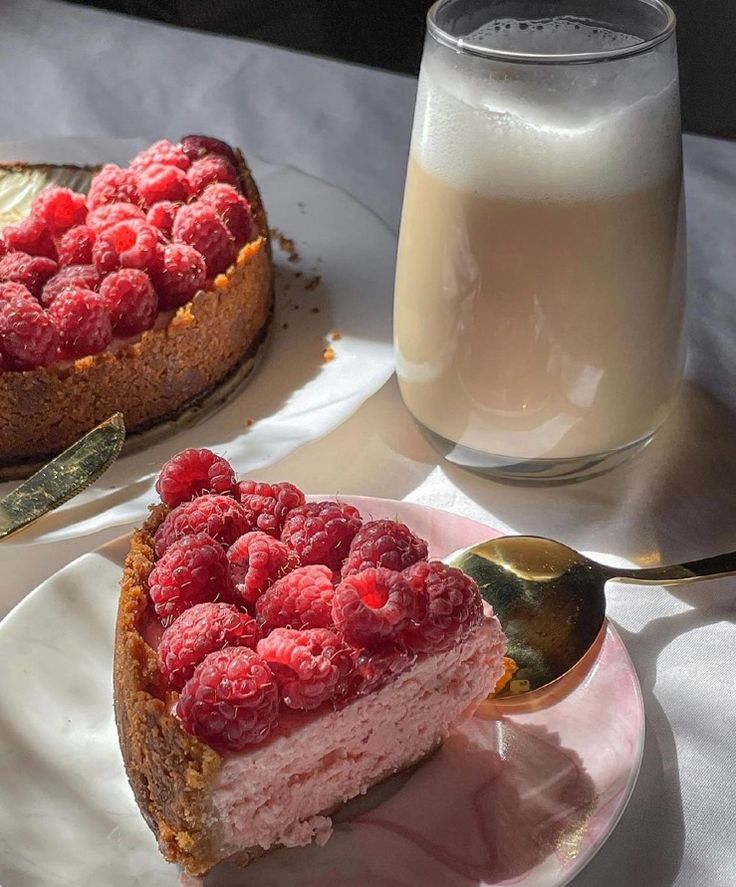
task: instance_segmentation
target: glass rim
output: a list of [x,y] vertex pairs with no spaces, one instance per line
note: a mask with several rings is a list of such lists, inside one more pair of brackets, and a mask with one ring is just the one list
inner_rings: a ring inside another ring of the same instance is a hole
[[624,58],[642,54],[668,39],[676,30],[677,20],[674,11],[664,0],[630,0],[634,3],[648,5],[665,14],[665,22],[663,28],[655,36],[636,44],[614,49],[580,53],[533,53],[496,49],[466,43],[463,37],[455,37],[439,25],[436,19],[438,10],[454,0],[435,0],[426,15],[427,29],[432,38],[438,43],[461,54],[465,54],[492,60],[521,64],[545,64],[550,65],[587,64]]

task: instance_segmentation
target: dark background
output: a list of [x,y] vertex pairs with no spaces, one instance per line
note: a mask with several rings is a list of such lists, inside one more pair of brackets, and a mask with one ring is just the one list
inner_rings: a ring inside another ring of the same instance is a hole
[[[93,0],[84,4],[186,27],[245,37],[286,47],[407,74],[416,74],[419,69],[425,14],[431,0]],[[695,132],[736,137],[736,0],[668,0],[678,15],[678,35],[684,128]]]

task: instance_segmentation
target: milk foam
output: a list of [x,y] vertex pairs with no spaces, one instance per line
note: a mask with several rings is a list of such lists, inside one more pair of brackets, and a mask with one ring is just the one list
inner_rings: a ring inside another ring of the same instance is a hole
[[[418,91],[411,152],[426,170],[451,186],[489,195],[536,199],[588,200],[623,193],[654,184],[671,173],[679,162],[679,97],[673,58],[675,41],[668,41],[644,54],[598,64],[570,65],[538,65],[488,60],[458,53],[428,41]],[[465,44],[530,53],[573,53],[597,51],[632,45],[639,39],[565,18],[531,22],[503,20],[488,23],[462,40]]]

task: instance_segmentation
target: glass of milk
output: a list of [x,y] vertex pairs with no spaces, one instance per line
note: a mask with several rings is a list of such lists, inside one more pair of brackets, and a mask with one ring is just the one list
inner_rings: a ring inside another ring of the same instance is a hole
[[674,13],[660,0],[439,0],[429,11],[405,190],[395,285],[395,339],[399,384],[406,406],[447,460],[502,478],[524,482],[580,479],[607,470],[647,444],[667,415],[683,371],[684,217],[679,102]]

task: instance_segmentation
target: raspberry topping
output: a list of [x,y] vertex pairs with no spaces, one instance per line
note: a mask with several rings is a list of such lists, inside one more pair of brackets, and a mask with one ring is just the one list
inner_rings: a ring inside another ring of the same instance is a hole
[[402,574],[383,568],[367,568],[359,573],[346,577],[336,588],[333,600],[332,613],[334,624],[349,643],[356,647],[369,647],[379,645],[398,638],[414,616],[416,611],[415,595],[407,580]]
[[147,274],[142,270],[131,268],[124,268],[108,275],[103,279],[99,291],[110,313],[113,327],[113,333],[122,336],[131,336],[149,329],[154,325],[158,310],[158,298]]
[[208,276],[212,277],[224,271],[235,259],[237,252],[235,241],[225,225],[212,207],[198,203],[182,206],[175,218],[172,233],[174,240],[194,247],[205,259]]
[[57,257],[56,247],[51,232],[42,220],[34,216],[30,216],[13,225],[7,226],[4,230],[4,237],[8,251],[16,251],[33,256],[42,256],[56,261]]
[[301,490],[287,482],[270,484],[247,480],[238,485],[239,498],[244,507],[252,528],[257,529],[276,537],[280,536],[284,521],[290,510],[305,503],[305,497]]
[[197,291],[203,289],[206,283],[207,268],[204,257],[193,247],[182,243],[172,243],[159,250],[149,270],[152,279],[159,296],[160,310],[172,310],[191,300]]
[[153,205],[160,201],[186,201],[190,195],[190,185],[185,172],[176,166],[160,164],[149,165],[137,171],[136,180],[140,194],[147,205]]
[[403,637],[410,649],[418,653],[438,652],[449,649],[463,640],[483,619],[483,603],[478,586],[474,580],[457,568],[449,567],[438,561],[416,563],[403,572],[416,595],[427,594],[426,614],[407,629]]
[[390,520],[377,520],[364,523],[352,541],[349,553],[342,569],[342,575],[346,576],[369,567],[384,567],[391,570],[400,571],[421,560],[426,560],[428,553],[427,543],[412,533],[405,524]]
[[150,207],[146,216],[147,223],[158,229],[165,237],[170,238],[175,216],[179,208],[180,204],[167,200],[163,200]]
[[53,324],[43,309],[24,287],[10,283],[0,284],[0,352],[3,366],[8,369],[27,370],[50,364],[54,359],[58,343],[58,337]]
[[73,359],[99,353],[107,347],[112,338],[112,326],[110,313],[102,296],[90,290],[73,286],[69,286],[61,291],[48,308],[48,316],[52,321],[59,335],[59,353],[62,358]]
[[230,647],[209,654],[197,667],[191,679],[185,684],[177,705],[176,712],[186,730],[210,745],[221,750],[238,751],[252,744],[261,742],[268,736],[278,717],[279,695],[274,676],[266,663],[254,652],[246,647]]
[[247,520],[242,506],[231,497],[220,495],[206,494],[190,502],[183,503],[172,510],[166,517],[156,532],[155,541],[156,554],[160,557],[169,546],[183,537],[204,532],[224,547],[228,547],[248,531]]
[[131,170],[140,170],[155,165],[167,165],[177,167],[182,170],[187,170],[191,164],[189,157],[180,145],[176,145],[167,140],[159,140],[144,150],[140,152],[131,160],[129,165]]
[[159,239],[157,231],[145,222],[133,219],[120,222],[106,228],[99,233],[93,249],[94,263],[98,270],[103,275],[122,267],[145,269],[150,266],[156,255]]
[[89,265],[92,261],[92,251],[96,236],[95,231],[86,225],[78,225],[71,228],[57,238],[56,245],[59,264],[63,266],[78,265]]
[[182,149],[188,158],[192,161],[199,159],[208,154],[217,154],[222,156],[229,160],[233,165],[237,165],[236,155],[232,148],[226,143],[213,137],[201,135],[189,135],[182,138],[180,144]]
[[0,261],[0,280],[10,281],[21,284],[27,288],[36,299],[40,297],[44,284],[58,271],[58,264],[50,258],[39,256],[32,256],[22,252],[8,252]]
[[234,187],[238,187],[239,183],[236,169],[230,161],[221,155],[211,154],[194,161],[187,173],[190,188],[193,195],[200,195],[208,185],[218,182],[229,184]]
[[145,220],[146,216],[140,206],[126,202],[117,202],[104,204],[89,212],[86,222],[87,226],[98,232],[119,222],[134,219]]
[[123,169],[114,164],[105,164],[92,180],[87,198],[87,204],[90,210],[109,203],[122,202],[131,203],[137,205],[141,204],[141,196],[137,187],[134,170]]
[[193,605],[185,611],[163,632],[158,649],[159,667],[163,676],[173,688],[180,690],[193,673],[197,665],[210,653],[229,647],[245,646],[255,650],[260,634],[257,624],[252,617],[230,604],[208,602]]
[[232,492],[235,485],[235,475],[228,461],[207,449],[187,449],[176,454],[164,464],[156,484],[156,489],[163,503],[172,508],[189,501],[206,493],[227,495]]
[[265,634],[276,627],[288,627],[296,629],[329,627],[333,625],[332,614],[332,604],[335,591],[332,582],[332,571],[324,565],[310,565],[295,569],[279,580],[264,592],[256,601],[256,612]]
[[212,207],[224,223],[238,244],[242,244],[250,240],[252,229],[252,217],[249,203],[235,188],[228,184],[222,183],[208,185],[199,199],[200,204]]
[[258,531],[243,534],[228,550],[227,556],[230,567],[230,573],[238,598],[246,605],[254,603],[273,583],[298,566],[298,560],[296,554],[280,541]]
[[346,556],[353,538],[361,525],[360,515],[357,509],[350,505],[334,501],[312,502],[292,509],[286,517],[281,536],[282,540],[296,551],[302,564],[325,564],[335,571],[339,571]]
[[337,633],[323,628],[300,630],[276,628],[258,643],[257,650],[274,674],[282,700],[290,708],[302,710],[312,710],[334,697],[340,680],[344,680],[351,665],[350,653]]
[[164,625],[168,625],[183,612],[194,604],[230,599],[230,584],[227,561],[222,545],[203,531],[184,536],[171,544],[157,562],[149,576],[149,594],[155,610]]
[[87,205],[84,195],[75,192],[68,188],[56,186],[50,186],[43,189],[34,199],[32,205],[31,215],[43,221],[52,235],[58,235],[73,227],[84,224],[87,213]]
[[100,276],[93,264],[87,265],[71,265],[61,268],[44,284],[41,296],[41,302],[45,307],[49,306],[62,290],[70,286],[94,290],[99,286]]
[[351,669],[339,683],[336,695],[338,701],[342,703],[374,691],[385,685],[396,676],[411,667],[417,659],[416,654],[410,652],[402,640],[387,643],[373,649],[359,649],[351,648]]

